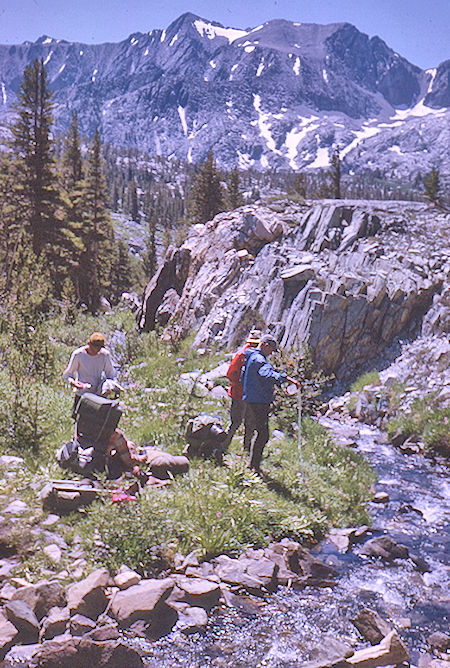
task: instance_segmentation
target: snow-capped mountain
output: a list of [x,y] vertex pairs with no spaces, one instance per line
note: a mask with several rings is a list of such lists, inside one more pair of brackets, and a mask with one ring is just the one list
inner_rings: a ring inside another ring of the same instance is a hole
[[444,173],[450,173],[450,59],[431,70],[421,70],[393,51],[378,37],[370,38],[348,23],[321,25],[273,20],[255,28],[244,30],[224,27],[189,13],[182,15],[165,30],[136,33],[120,43],[88,45],[43,37],[32,43],[0,47],[0,118],[6,123],[26,65],[36,58],[43,58],[54,94],[56,126],[65,131],[75,110],[78,114],[82,132],[90,136],[98,126],[104,140],[119,146],[134,146],[152,154],[173,155],[197,163],[212,148],[219,165],[302,170],[328,166],[332,147],[339,144],[349,170],[380,169],[383,174],[404,178],[437,166]]

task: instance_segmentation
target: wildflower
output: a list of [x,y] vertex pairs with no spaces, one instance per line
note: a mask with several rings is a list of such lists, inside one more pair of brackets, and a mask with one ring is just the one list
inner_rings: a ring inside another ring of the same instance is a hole
[[221,512],[219,511],[217,512],[216,513],[216,517],[219,518],[221,517]]

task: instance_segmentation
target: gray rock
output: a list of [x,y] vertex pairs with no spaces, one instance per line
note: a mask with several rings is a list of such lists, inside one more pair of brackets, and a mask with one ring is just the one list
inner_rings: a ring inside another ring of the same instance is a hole
[[4,617],[0,614],[0,660],[2,660],[15,642],[19,634],[19,632],[15,626]]
[[321,640],[320,646],[313,649],[310,654],[309,658],[309,662],[302,664],[303,668],[332,668],[335,666],[347,666],[345,659],[353,655],[354,651],[349,645],[329,635],[325,635]]
[[[194,344],[199,347],[216,343],[232,351],[246,337],[249,314],[255,314],[250,326],[259,324],[258,318],[278,337],[283,348],[293,348],[300,339],[308,345],[318,366],[342,380],[359,372],[363,363],[383,355],[390,344],[403,333],[412,332],[443,283],[434,275],[422,277],[413,262],[410,267],[397,258],[398,240],[389,231],[388,221],[394,210],[398,217],[409,216],[402,204],[342,201],[309,206],[280,203],[277,213],[261,205],[246,206],[226,214],[220,214],[206,225],[193,226],[185,243],[178,249],[172,248],[145,291],[140,326],[144,329],[154,329],[157,310],[168,290],[174,290],[180,298],[166,328],[166,337],[183,336],[197,330]],[[378,421],[386,411],[381,400],[374,403],[362,394],[358,410],[362,418],[371,423]],[[408,224],[408,237],[402,240],[408,255],[408,245],[422,245],[424,229],[418,222]],[[392,251],[384,255],[367,253],[362,249],[374,234]],[[242,265],[235,248],[245,249],[255,257],[252,265]],[[438,237],[429,232],[429,253],[438,252]],[[413,204],[414,213],[426,219],[426,205]],[[309,263],[297,264],[309,250],[314,259]]]
[[110,583],[110,577],[108,571],[104,568],[99,568],[91,573],[83,580],[70,586],[67,590],[67,604],[72,614],[78,613],[95,620],[105,610],[108,603],[108,599],[104,590]]
[[386,561],[391,561],[395,559],[406,559],[409,555],[409,551],[406,546],[396,543],[393,539],[386,535],[373,538],[366,542],[360,551],[360,554],[373,557],[378,557]]
[[365,668],[377,668],[381,666],[388,666],[400,664],[409,660],[409,654],[404,644],[399,637],[396,631],[392,631],[377,645],[375,645],[370,648],[357,651],[350,657],[346,659],[347,665],[350,666]]
[[54,638],[56,636],[63,634],[70,619],[70,612],[68,607],[60,608],[62,607],[52,607],[49,611],[47,616],[42,621],[41,634],[41,638],[47,640]]
[[129,626],[135,621],[140,619],[144,620],[151,619],[158,604],[164,602],[170,594],[174,586],[173,580],[169,578],[159,580],[153,579],[143,580],[138,584],[130,587],[124,591],[117,592],[113,597],[111,605],[111,614],[116,619],[120,626],[124,627]]
[[20,600],[14,600],[9,602],[4,606],[4,610],[9,621],[13,624],[21,634],[25,641],[34,642],[38,640],[39,636],[39,622],[33,611],[28,604]]
[[222,581],[237,587],[242,588],[249,592],[257,595],[266,590],[265,584],[263,580],[246,572],[246,566],[237,559],[233,559],[224,555],[222,555],[214,560],[215,566],[215,572]]
[[8,513],[14,515],[20,515],[24,513],[24,512],[28,510],[28,505],[24,501],[20,500],[16,500],[9,503],[7,507],[3,509],[3,512]]
[[428,637],[427,640],[429,646],[443,652],[447,652],[450,648],[450,636],[442,632],[435,632]]
[[109,640],[102,642],[95,641],[85,636],[61,640],[53,640],[45,642],[32,658],[40,668],[77,668],[81,666],[95,666],[107,668],[141,668],[144,664],[138,652],[119,640]]
[[358,612],[357,616],[351,620],[363,637],[366,640],[373,645],[380,643],[392,630],[388,623],[381,618],[375,611],[366,608]]
[[43,550],[44,554],[55,564],[60,563],[62,554],[61,549],[57,544],[51,544],[44,547]]
[[180,576],[174,576],[177,587],[182,592],[181,596],[178,600],[188,603],[190,606],[204,608],[208,610],[217,605],[220,595],[220,588],[218,583],[194,577]]
[[74,616],[70,618],[70,631],[73,636],[80,636],[85,634],[94,629],[96,625],[94,621],[89,618],[79,614],[75,614]]
[[26,602],[33,611],[39,621],[49,612],[51,608],[56,606],[63,607],[66,602],[66,594],[60,583],[56,582],[43,581],[36,584],[24,586],[16,590],[11,599],[12,601],[19,600]]
[[186,635],[204,631],[208,621],[208,617],[203,607],[188,607],[179,614],[178,621],[176,625],[176,628]]
[[380,504],[384,504],[389,502],[389,495],[385,492],[378,492],[371,498],[372,502]]
[[33,644],[21,645],[14,645],[8,652],[5,657],[2,667],[7,668],[14,668],[17,666],[33,666],[33,658],[37,651],[40,649],[41,645],[37,643]]
[[114,584],[122,590],[126,589],[131,586],[139,583],[142,579],[140,575],[129,569],[125,571],[119,572],[114,578]]

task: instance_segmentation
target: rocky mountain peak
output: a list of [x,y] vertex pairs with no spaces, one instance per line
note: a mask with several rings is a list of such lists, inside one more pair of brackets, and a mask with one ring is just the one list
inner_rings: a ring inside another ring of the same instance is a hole
[[66,42],[43,36],[33,44],[0,47],[0,123],[8,123],[25,65],[35,58],[44,58],[54,96],[57,129],[65,132],[77,110],[82,134],[90,136],[98,127],[105,141],[120,146],[135,146],[148,153],[172,155],[192,163],[203,159],[212,148],[220,167],[290,170],[328,168],[333,145],[340,144],[347,171],[377,170],[396,179],[412,179],[438,165],[442,173],[450,173],[450,156],[440,150],[448,141],[450,85],[448,60],[434,70],[422,71],[388,47],[380,38],[367,36],[349,23],[318,25],[276,19],[250,29],[228,27],[186,12],[164,29],[134,34],[119,43],[92,45]]

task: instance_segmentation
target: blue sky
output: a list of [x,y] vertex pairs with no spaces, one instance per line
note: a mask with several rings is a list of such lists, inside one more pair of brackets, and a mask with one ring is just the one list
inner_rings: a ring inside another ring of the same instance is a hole
[[298,22],[329,23],[345,21],[352,23],[360,30],[372,36],[379,35],[388,45],[413,63],[423,68],[433,67],[450,57],[450,0],[221,0],[93,0],[0,0],[0,44],[20,43],[26,40],[34,41],[43,34],[56,38],[89,43],[114,42],[124,40],[132,32],[146,32],[154,28],[165,28],[182,13],[189,11],[212,21],[217,21],[228,27],[254,27],[274,18],[283,18]]

